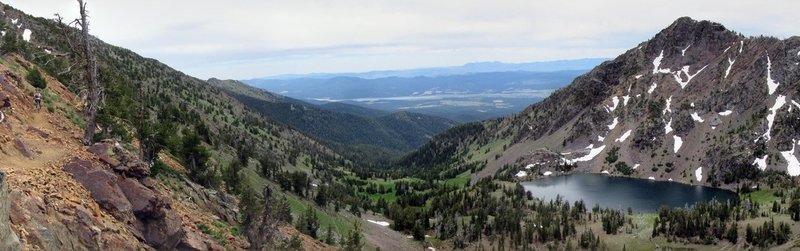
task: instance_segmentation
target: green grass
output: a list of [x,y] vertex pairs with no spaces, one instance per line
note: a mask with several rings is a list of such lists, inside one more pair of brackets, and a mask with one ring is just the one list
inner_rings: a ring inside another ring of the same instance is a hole
[[467,184],[470,180],[470,176],[469,171],[466,172],[461,174],[455,177],[444,181],[445,185],[454,185],[462,187]]
[[[468,162],[482,161],[494,159],[494,156],[499,153],[503,152],[503,145],[504,145],[510,142],[510,139],[503,139],[494,141],[487,145],[476,149],[476,150],[471,151],[472,156]],[[470,150],[474,149],[478,146],[470,145]]]
[[778,200],[779,199],[774,196],[774,191],[767,189],[762,189],[762,190],[751,192],[753,193],[743,194],[741,199],[752,198],[753,202],[757,202],[761,204],[766,204],[771,203],[776,200]]
[[219,244],[226,245],[227,241],[222,235],[221,229],[213,229],[209,226],[206,225],[202,223],[198,223],[197,226],[202,232],[213,237]]

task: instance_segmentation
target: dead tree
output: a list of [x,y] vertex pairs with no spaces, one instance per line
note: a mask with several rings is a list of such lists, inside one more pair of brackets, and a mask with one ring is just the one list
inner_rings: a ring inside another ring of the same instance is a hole
[[82,142],[85,145],[90,145],[93,141],[93,140],[97,126],[96,118],[99,107],[99,102],[101,94],[101,87],[99,83],[97,66],[92,49],[90,40],[88,18],[86,10],[86,5],[83,0],[77,0],[80,6],[80,20],[77,21],[81,28],[81,32],[83,43],[84,54],[86,61],[85,69],[86,73],[85,77],[88,82],[88,90],[86,106],[84,110],[84,114],[86,122],[86,126]]

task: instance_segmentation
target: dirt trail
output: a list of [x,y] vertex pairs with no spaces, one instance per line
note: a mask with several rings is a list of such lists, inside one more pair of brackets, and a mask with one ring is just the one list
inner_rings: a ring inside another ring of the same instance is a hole
[[[118,239],[126,240],[130,243],[138,243],[126,227],[100,208],[83,186],[61,168],[66,162],[75,157],[90,160],[96,159],[84,149],[79,140],[82,131],[72,122],[68,120],[62,110],[57,110],[50,114],[45,107],[39,112],[34,111],[33,98],[27,94],[33,90],[29,84],[16,81],[6,75],[0,90],[10,94],[14,111],[5,111],[6,118],[0,125],[0,170],[6,172],[9,194],[21,194],[22,198],[28,198],[34,201],[41,201],[45,207],[37,210],[48,212],[49,221],[57,221],[74,217],[77,208],[88,210],[93,218],[99,222],[101,235],[113,235]],[[70,110],[77,98],[58,82],[50,80],[47,90],[56,94],[60,99],[61,105]],[[12,225],[18,234],[24,250],[37,249],[36,245],[29,243],[27,226]],[[38,213],[36,209],[24,208],[19,213],[23,219],[29,219]],[[8,73],[6,67],[0,67],[0,72]],[[141,249],[141,247],[127,247],[133,249]],[[55,218],[50,212],[56,212]],[[27,158],[26,153],[32,156]]]

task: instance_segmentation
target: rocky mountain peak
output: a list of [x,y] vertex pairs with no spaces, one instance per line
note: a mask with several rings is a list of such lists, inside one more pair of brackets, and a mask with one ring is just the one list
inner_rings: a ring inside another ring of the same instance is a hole
[[681,17],[676,20],[670,25],[655,35],[651,40],[647,42],[647,52],[658,54],[660,50],[664,50],[665,56],[669,56],[678,54],[684,55],[688,49],[694,48],[695,51],[712,51],[716,54],[720,51],[724,50],[732,42],[743,38],[736,33],[727,29],[721,24],[705,20],[700,21],[687,17]]

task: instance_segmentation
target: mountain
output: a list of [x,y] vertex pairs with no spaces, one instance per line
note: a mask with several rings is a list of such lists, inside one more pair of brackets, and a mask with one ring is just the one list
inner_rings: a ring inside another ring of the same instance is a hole
[[443,76],[389,77],[371,79],[367,78],[342,76],[329,78],[267,79],[245,81],[249,84],[279,94],[314,103],[336,102],[352,104],[379,110],[394,111],[408,111],[443,117],[464,122],[498,117],[517,112],[532,103],[538,102],[556,89],[564,86],[577,76],[586,72],[587,68],[580,70],[564,70],[549,72],[530,72],[522,71],[473,73]]
[[763,171],[787,173],[792,176],[800,175],[797,157],[800,140],[800,74],[800,36],[783,40],[771,37],[747,37],[728,30],[720,24],[683,17],[651,38],[612,60],[603,63],[543,100],[511,116],[458,126],[438,136],[419,150],[406,156],[396,166],[440,174],[472,162],[485,167],[473,175],[473,180],[494,175],[509,177],[520,171],[526,171],[537,177],[543,173],[570,170],[645,178],[678,182],[730,187],[755,178]]
[[562,60],[551,61],[522,63],[484,62],[480,62],[468,63],[461,66],[422,68],[403,70],[394,70],[344,73],[325,73],[293,74],[281,75],[252,79],[243,81],[249,83],[264,80],[276,79],[280,80],[310,78],[311,79],[327,79],[339,77],[352,77],[368,79],[372,79],[394,77],[408,78],[419,77],[434,77],[480,73],[497,72],[514,72],[518,71],[533,72],[548,72],[578,70],[589,69],[606,60],[605,58],[588,58],[584,59]]
[[273,119],[330,144],[336,145],[345,152],[358,152],[350,146],[370,146],[389,153],[403,152],[412,150],[428,141],[433,136],[457,124],[453,121],[428,115],[406,112],[383,114],[379,111],[346,104],[328,105],[325,108],[298,100],[270,93],[234,80],[227,80],[209,79],[208,83],[225,91],[253,110]]
[[[104,90],[98,117],[98,132],[93,142],[86,147],[80,141],[85,121],[81,111],[85,103],[80,94],[84,91],[82,52],[74,47],[82,44],[78,29],[52,20],[30,16],[7,5],[1,5],[0,20],[3,36],[0,46],[0,94],[9,97],[13,110],[4,109],[0,132],[0,250],[101,250],[106,249],[137,250],[224,250],[304,248],[310,250],[336,250],[312,235],[323,234],[340,240],[347,236],[361,236],[357,226],[368,223],[361,216],[361,201],[345,181],[353,168],[353,162],[315,139],[255,111],[223,90],[204,81],[184,74],[153,59],[145,58],[129,50],[108,44],[95,37],[88,39],[97,60],[99,80]],[[396,231],[364,232],[364,239],[389,241],[360,242],[365,246],[391,250],[419,250],[418,245]],[[38,112],[33,106],[32,95],[38,87],[42,89],[43,107]],[[292,224],[306,213],[307,224],[325,223],[325,230]]]
[[339,102],[329,102],[318,105],[320,108],[332,111],[352,114],[358,116],[374,118],[380,117],[391,114],[390,112],[381,110],[367,108],[365,107]]

